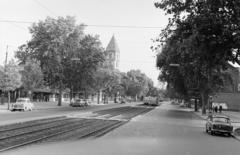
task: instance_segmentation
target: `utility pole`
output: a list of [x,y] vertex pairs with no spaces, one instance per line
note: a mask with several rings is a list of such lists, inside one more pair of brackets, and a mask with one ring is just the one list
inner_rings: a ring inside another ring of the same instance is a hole
[[[6,53],[4,67],[4,75],[5,73],[4,77],[6,81],[7,80],[7,74],[6,76],[7,71],[7,67],[8,55],[8,44],[6,47]],[[10,108],[10,92],[7,92],[7,89],[6,82],[5,83],[5,87],[4,92],[6,92],[8,93],[8,111]],[[3,97],[4,99],[4,94]]]
[[8,46],[7,44],[6,51],[5,64],[5,71],[6,69],[7,62],[8,56]]

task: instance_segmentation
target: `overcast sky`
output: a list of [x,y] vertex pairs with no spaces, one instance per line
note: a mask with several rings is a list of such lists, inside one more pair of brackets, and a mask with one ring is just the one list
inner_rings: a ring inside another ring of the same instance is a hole
[[[157,79],[159,72],[156,68],[154,54],[149,47],[152,45],[151,39],[157,37],[161,30],[167,23],[167,18],[162,11],[154,7],[154,0],[0,0],[0,21],[8,20],[15,21],[25,21],[36,22],[40,20],[44,20],[47,16],[55,17],[60,16],[66,16],[68,15],[76,17],[77,23],[83,23],[89,25],[130,26],[129,28],[111,27],[100,27],[90,26],[85,29],[85,33],[98,34],[103,45],[103,47],[106,47],[112,36],[114,34],[120,49],[120,70],[125,72],[131,69],[139,69],[152,79],[157,86]],[[17,47],[24,43],[31,38],[28,28],[32,24],[28,23],[18,23],[0,22],[0,63],[3,64],[7,45],[9,46],[9,59],[12,58]],[[131,28],[133,27],[146,27],[144,28]],[[159,28],[147,28],[149,27],[161,27]]]

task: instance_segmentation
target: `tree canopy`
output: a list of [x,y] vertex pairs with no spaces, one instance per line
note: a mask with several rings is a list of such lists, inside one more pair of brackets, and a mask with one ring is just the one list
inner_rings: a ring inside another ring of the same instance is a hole
[[[45,83],[53,88],[58,89],[61,95],[63,89],[67,87],[78,91],[82,89],[87,90],[89,87],[91,82],[89,82],[93,76],[93,72],[97,69],[98,65],[104,60],[101,44],[97,36],[85,35],[83,31],[84,25],[78,25],[73,17],[68,16],[66,17],[59,17],[56,19],[48,17],[43,21],[39,21],[38,23],[34,23],[30,28],[30,32],[32,36],[31,40],[26,43],[27,44],[22,45],[16,53],[16,57],[24,64],[27,59],[34,59],[39,61],[41,67],[43,72]],[[61,98],[60,96],[58,105],[61,105]]]
[[[164,10],[166,14],[171,15],[167,26],[155,41],[158,43],[157,47],[153,47],[154,50],[162,47],[161,53],[158,53],[157,60],[157,65],[161,71],[160,79],[168,82],[168,84],[173,86],[175,90],[186,96],[189,89],[196,88],[201,94],[203,102],[203,113],[205,113],[205,106],[208,101],[209,94],[216,91],[222,84],[221,75],[221,71],[226,69],[229,61],[235,63],[239,63],[239,49],[240,27],[239,22],[240,2],[237,0],[184,0],[186,1],[178,0],[174,1],[168,0],[163,0],[160,2],[155,2],[156,7]],[[175,69],[169,64],[177,63],[181,66]]]
[[8,62],[4,67],[0,66],[0,89],[3,91],[8,93],[8,110],[10,107],[10,92],[15,90],[21,86],[21,84],[22,84],[20,71],[21,69],[18,65],[14,60],[12,60]]
[[44,85],[43,76],[42,70],[40,66],[40,63],[34,60],[28,59],[22,67],[23,67],[21,71],[22,78],[21,79],[23,88],[29,92],[31,93],[34,89],[39,88],[40,88]]

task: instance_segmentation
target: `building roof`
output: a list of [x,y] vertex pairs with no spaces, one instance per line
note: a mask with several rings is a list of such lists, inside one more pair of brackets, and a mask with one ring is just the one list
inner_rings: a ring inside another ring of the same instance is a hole
[[114,36],[115,35],[113,35],[106,49],[106,51],[116,51],[114,52],[119,53],[120,51],[118,45]]

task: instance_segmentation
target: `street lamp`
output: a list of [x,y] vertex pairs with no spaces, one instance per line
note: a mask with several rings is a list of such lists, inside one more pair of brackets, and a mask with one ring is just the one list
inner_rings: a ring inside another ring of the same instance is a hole
[[176,64],[172,63],[170,64],[169,65],[169,66],[174,67],[180,67],[180,64]]
[[[74,92],[73,92],[73,85],[72,82],[70,83],[70,104],[73,96],[74,96]],[[81,60],[80,58],[76,57],[74,57],[70,59],[73,62],[77,62]],[[71,64],[73,64],[71,63]],[[79,92],[78,93],[79,93]],[[79,95],[79,94],[78,95]]]

